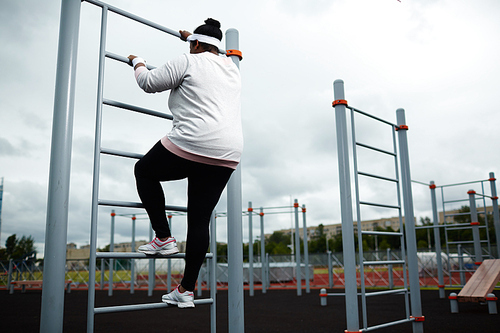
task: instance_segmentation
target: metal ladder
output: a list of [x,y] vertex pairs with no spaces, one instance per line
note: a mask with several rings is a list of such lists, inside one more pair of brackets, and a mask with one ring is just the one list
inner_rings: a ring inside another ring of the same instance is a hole
[[[414,332],[423,333],[423,318],[421,311],[421,306],[413,211],[409,165],[408,147],[406,133],[408,128],[405,124],[404,109],[397,109],[397,124],[391,123],[362,111],[349,106],[345,99],[344,84],[342,80],[335,80],[334,85],[334,92],[335,100],[333,104],[336,120],[340,194],[344,260],[347,332],[370,331],[394,325],[412,322]],[[406,318],[400,320],[369,327],[367,321],[366,297],[403,293],[405,297]],[[390,290],[366,293],[365,286],[364,267],[376,265],[403,265],[404,289]],[[356,141],[355,113],[369,118],[389,126],[392,132],[393,144],[392,151],[379,148]],[[365,261],[363,255],[363,249],[362,240],[364,235],[377,235],[400,237],[402,259],[407,256],[407,260],[387,260]],[[370,231],[363,231],[361,224],[361,206],[368,206],[398,210],[400,226],[400,232]],[[394,183],[397,189],[397,205],[390,205],[360,200],[359,176]],[[357,147],[362,147],[370,151],[393,157],[395,174],[394,179],[358,170]],[[351,137],[355,186],[357,229],[359,248],[359,263],[361,294],[357,292],[356,264],[354,240],[354,222],[352,209],[350,159],[347,124],[347,109],[350,109]],[[360,331],[358,312],[358,295],[361,295],[363,327]],[[406,247],[403,229],[402,207],[405,211]],[[401,199],[400,186],[403,190],[403,205]],[[398,131],[398,145],[396,141],[396,131]],[[407,282],[407,271],[409,276],[409,289]],[[409,299],[411,289],[411,308]],[[398,167],[398,156],[401,163]],[[401,168],[401,180],[399,174]],[[399,155],[397,152],[399,146]]]
[[[98,206],[124,207],[131,208],[143,208],[142,203],[99,199],[99,190],[100,160],[101,154],[134,159],[139,159],[144,155],[101,147],[102,115],[102,106],[105,105],[169,120],[173,119],[172,115],[104,98],[103,94],[105,58],[107,58],[128,64],[128,59],[106,51],[107,16],[109,11],[171,35],[179,37],[179,33],[99,1],[86,1],[102,8],[99,63],[96,121],[94,157],[91,232],[89,270],[89,282],[88,301],[87,332],[94,332],[94,314],[165,308],[170,306],[165,303],[155,303],[102,307],[95,308],[96,259],[143,259],[152,257],[142,253],[129,253],[97,252],[97,236]],[[211,304],[211,331],[216,332],[216,278],[215,274],[210,273],[210,298],[204,299],[198,299],[193,302],[197,305]],[[162,255],[156,255],[153,260],[162,258],[173,259],[185,259],[185,253],[166,256]],[[187,212],[187,207],[166,205],[165,210],[172,211]],[[155,272],[150,270],[149,294],[151,295],[154,281]],[[215,232],[211,232],[211,249],[216,248],[215,237]],[[215,261],[211,260],[210,271],[215,272]],[[213,259],[213,253],[207,253],[205,258]],[[109,289],[112,283],[112,275],[109,279]],[[213,229],[215,223],[210,223]],[[149,69],[155,68],[148,65]]]
[[[404,300],[406,315],[406,319],[396,322],[390,323],[394,325],[402,322],[406,322],[410,319],[409,296],[409,291],[407,281],[407,269],[406,260],[392,260],[388,257],[387,260],[374,260],[368,261],[364,259],[363,242],[363,236],[385,236],[398,237],[400,240],[402,258],[406,257],[404,234],[402,231],[404,227],[401,200],[399,172],[396,137],[396,133],[398,126],[357,109],[347,106],[346,108],[351,110],[351,131],[353,151],[353,161],[356,201],[356,209],[358,244],[358,248],[362,309],[363,327],[368,330],[366,297],[391,294],[404,294]],[[389,151],[357,141],[356,136],[356,130],[355,113],[367,117],[384,124],[388,125],[392,133],[393,146],[393,150]],[[366,293],[365,276],[365,266],[378,266],[380,265],[402,265],[403,285],[403,289],[397,289],[375,292]],[[362,230],[361,223],[361,206],[368,206],[386,208],[396,210],[399,220],[400,232],[395,232]],[[362,201],[360,197],[359,176],[390,182],[396,184],[396,189],[397,205],[391,205],[366,201]],[[361,147],[384,155],[391,156],[394,160],[394,169],[395,177],[391,178],[366,172],[360,171],[358,165],[358,154],[357,147]],[[386,327],[387,325],[381,325],[377,328]]]
[[[474,181],[441,186],[441,192],[443,211],[443,224],[446,246],[447,258],[447,262],[449,270],[449,285],[453,286],[453,273],[460,273],[460,284],[464,286],[466,282],[465,273],[476,271],[466,269],[463,262],[464,256],[464,252],[469,252],[462,247],[465,245],[473,245],[474,249],[474,255],[469,254],[472,259],[473,256],[475,265],[479,265],[482,261],[483,257],[493,259],[491,248],[487,218],[486,203],[485,198],[490,196],[485,195],[484,182],[489,180]],[[467,193],[469,198],[465,199],[445,200],[445,195],[444,188],[454,186],[473,184],[479,183],[481,187],[481,194],[471,189]],[[446,214],[446,204],[460,203],[458,202],[469,202],[470,212],[458,213],[452,213]],[[472,240],[466,240],[450,241],[448,232],[465,229],[471,229]],[[471,216],[471,224],[459,223],[446,224],[447,217],[454,219],[455,216]],[[459,269],[452,269],[451,258],[456,258],[459,262]],[[476,205],[476,200],[482,200],[483,204],[483,212],[478,212]],[[478,213],[484,213],[485,225],[479,225],[478,218]],[[480,234],[479,229],[485,229],[486,239],[480,239]],[[457,254],[451,254],[450,245],[457,248]],[[483,254],[482,244],[485,244],[487,248],[487,253]]]

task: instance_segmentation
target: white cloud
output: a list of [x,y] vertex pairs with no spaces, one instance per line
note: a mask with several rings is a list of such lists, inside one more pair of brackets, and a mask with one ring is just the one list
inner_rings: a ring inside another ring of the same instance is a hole
[[[308,224],[339,222],[339,198],[332,82],[339,78],[345,80],[346,98],[351,105],[392,122],[397,108],[405,107],[409,139],[412,178],[426,182],[434,179],[438,185],[485,178],[498,167],[496,132],[500,117],[496,111],[496,96],[500,83],[499,53],[500,5],[496,0],[483,0],[472,3],[445,0],[425,1],[262,1],[238,3],[227,1],[169,3],[151,0],[146,7],[134,1],[112,0],[111,4],[173,29],[193,29],[209,16],[219,19],[225,29],[233,27],[240,31],[240,46],[244,58],[241,64],[243,83],[243,123],[245,134],[245,153],[242,164],[243,207],[252,200],[255,207],[288,205],[295,197],[308,208]],[[0,15],[1,43],[6,46],[0,56],[0,63],[6,64],[0,84],[0,176],[5,177],[1,244],[12,233],[32,230],[38,245],[43,245],[56,64],[60,1],[5,2]],[[97,76],[97,65],[100,9],[83,2],[81,15],[74,128],[68,240],[83,245],[89,240]],[[139,54],[155,66],[186,51],[186,45],[110,13],[108,32],[108,51],[122,55]],[[145,153],[170,127],[169,123],[105,107],[103,115],[103,147]],[[147,95],[136,89],[129,67],[107,60],[106,64],[105,97],[166,112],[166,94]],[[102,198],[137,201],[132,171],[133,161],[103,157],[101,192]],[[376,145],[386,145],[387,133],[380,134],[377,126],[357,120],[360,141]],[[416,216],[431,216],[428,189],[417,184],[413,186]],[[168,202],[185,205],[185,182],[165,185]],[[100,207],[99,247],[109,243],[109,207]],[[289,215],[269,217],[266,232],[291,226]],[[129,240],[130,222],[121,216],[115,240]],[[363,156],[363,160],[375,171],[385,172],[385,162],[377,166],[377,157]],[[185,237],[184,219],[177,216],[174,231]],[[146,238],[148,233],[147,219],[138,224],[138,237]],[[381,200],[385,197],[369,188],[362,194]],[[225,222],[218,222],[218,236],[225,239]],[[463,189],[449,188],[451,195],[461,196]],[[224,197],[217,209],[225,212]]]

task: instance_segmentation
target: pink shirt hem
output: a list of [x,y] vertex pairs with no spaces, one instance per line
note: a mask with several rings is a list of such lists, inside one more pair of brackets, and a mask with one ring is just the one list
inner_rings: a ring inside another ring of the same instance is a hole
[[162,145],[168,150],[174,154],[187,160],[200,163],[217,166],[227,167],[232,169],[236,169],[239,163],[239,162],[235,161],[219,159],[203,156],[185,151],[173,143],[166,136],[161,139]]

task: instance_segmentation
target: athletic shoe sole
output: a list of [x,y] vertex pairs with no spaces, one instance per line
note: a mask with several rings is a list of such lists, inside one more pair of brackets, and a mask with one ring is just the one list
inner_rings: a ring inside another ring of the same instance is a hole
[[172,305],[177,305],[179,309],[180,308],[194,308],[195,306],[194,302],[178,302],[170,300],[163,300],[162,298],[162,302]]
[[145,254],[154,255],[158,254],[167,255],[171,255],[179,253],[179,250],[177,249],[173,250],[167,250],[153,251],[143,250],[139,250],[137,251]]

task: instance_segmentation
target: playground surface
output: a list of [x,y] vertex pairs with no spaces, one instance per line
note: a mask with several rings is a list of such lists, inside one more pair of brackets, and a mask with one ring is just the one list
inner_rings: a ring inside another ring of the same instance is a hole
[[[303,289],[302,296],[297,296],[296,290],[269,290],[265,295],[258,289],[251,298],[245,290],[245,332],[345,332],[345,306],[343,297],[328,297],[328,304],[325,308],[320,305],[319,290],[313,289],[308,295]],[[146,332],[150,330],[165,332],[210,332],[210,307],[202,305],[192,309],[166,308],[162,309],[95,315],[95,332]],[[500,314],[494,315],[488,314],[487,306],[476,303],[460,303],[458,314],[450,314],[450,304],[448,299],[439,299],[437,290],[421,290],[422,310],[425,317],[424,332],[428,333],[437,332],[498,332],[500,325]],[[5,333],[16,332],[30,333],[39,331],[41,303],[41,290],[27,290],[25,294],[18,291],[10,295],[7,290],[0,290],[0,310],[2,321],[1,331]],[[403,295],[386,295],[367,300],[369,326],[404,318]],[[75,333],[86,331],[87,291],[75,290],[65,296],[64,332]],[[125,290],[116,290],[111,298],[106,291],[96,291],[96,306],[104,306],[143,303],[157,303],[165,292],[156,289],[151,297],[147,297],[147,291],[137,291],[133,294]],[[227,290],[220,290],[217,294],[217,332],[228,332],[227,302]],[[378,330],[375,332],[398,333],[412,333],[411,322]],[[202,299],[208,297],[208,291],[203,291]],[[343,292],[339,288],[327,292]],[[500,296],[499,291],[494,291],[495,295]],[[447,290],[446,295],[452,292]]]

